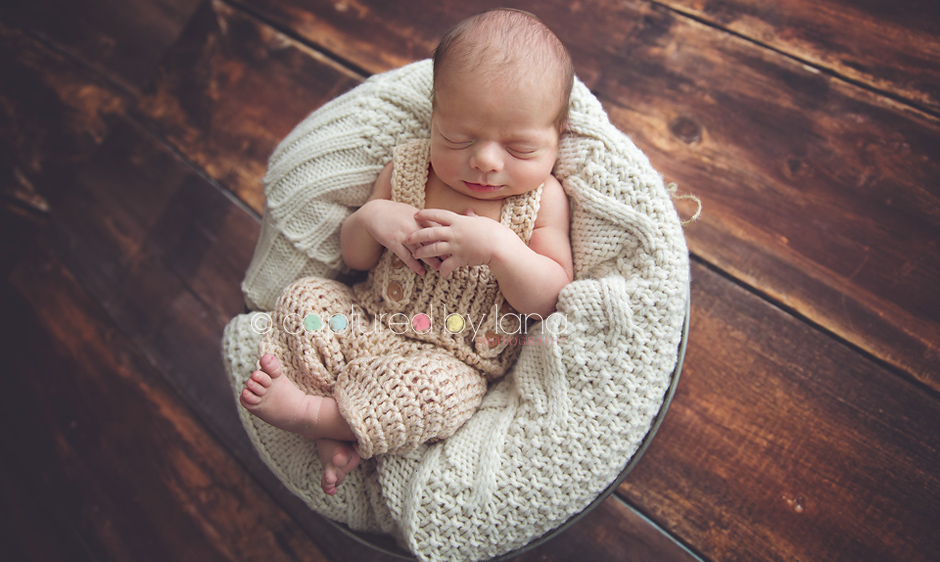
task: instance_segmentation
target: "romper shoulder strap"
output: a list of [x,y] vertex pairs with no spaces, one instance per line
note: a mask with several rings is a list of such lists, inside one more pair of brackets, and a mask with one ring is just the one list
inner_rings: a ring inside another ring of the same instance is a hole
[[425,187],[427,182],[430,150],[430,141],[426,139],[415,139],[402,144],[396,147],[393,152],[393,170],[391,182],[392,188],[392,201],[406,203],[423,210],[425,203]]
[[504,225],[509,227],[527,244],[529,243],[540,206],[540,201],[543,185],[529,192],[507,198],[502,207],[500,222]]

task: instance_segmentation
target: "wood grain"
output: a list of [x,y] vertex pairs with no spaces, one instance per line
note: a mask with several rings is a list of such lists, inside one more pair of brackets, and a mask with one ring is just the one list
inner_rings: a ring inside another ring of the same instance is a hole
[[936,63],[940,55],[940,6],[935,2],[849,2],[837,0],[815,1],[765,2],[753,0],[655,0],[660,4],[731,31],[852,80],[885,92],[893,97],[900,98],[936,114],[940,111],[940,66]]
[[6,0],[0,9],[3,19],[17,24],[55,44],[71,56],[80,60],[130,92],[138,92],[146,86],[165,49],[172,45],[191,14],[199,4],[199,0],[143,0],[132,2],[115,2],[107,0],[83,0],[79,2],[64,2],[56,0]]
[[203,3],[180,38],[161,63],[152,91],[142,98],[139,107],[142,117],[192,161],[229,189],[260,214],[264,203],[262,185],[268,158],[278,143],[292,128],[317,107],[358,84],[362,78],[324,57],[219,1]]
[[667,178],[702,198],[706,210],[698,224],[686,230],[691,251],[791,309],[936,389],[940,388],[940,298],[932,288],[940,284],[940,194],[935,187],[940,176],[940,122],[768,52],[738,38],[721,37],[701,25],[678,19],[668,12],[656,10],[646,16],[647,31],[631,38],[630,57],[612,64],[595,88],[618,102],[609,106],[611,118],[629,132]]
[[78,67],[22,32],[0,20],[0,106],[0,187],[7,198],[40,212],[48,212],[48,206],[37,184],[41,183],[42,174],[56,168],[67,166],[88,156],[107,135],[115,115],[122,113],[128,105],[128,98],[110,88],[105,80]]
[[258,231],[258,222],[178,157],[136,125],[126,121],[115,126],[110,136],[87,162],[63,174],[54,183],[61,188],[48,194],[53,222],[41,240],[51,253],[58,256],[94,299],[105,309],[120,330],[135,343],[204,417],[227,419],[237,425],[233,395],[221,369],[219,343],[224,325],[244,308],[239,282],[248,264]]
[[[615,124],[630,135],[664,175],[703,199],[705,211],[698,224],[687,230],[691,251],[778,302],[940,391],[940,295],[932,288],[940,284],[940,199],[936,187],[940,171],[940,120],[813,69],[780,54],[641,0],[614,3],[602,0],[572,4],[513,3],[538,13],[572,50],[579,75],[604,102]],[[426,49],[453,20],[492,6],[422,2],[418,18],[405,17],[399,8],[379,2],[358,3],[354,16],[324,5],[307,8],[291,0],[258,0],[250,8],[370,73],[385,70]],[[375,37],[366,31],[381,23],[391,31]],[[369,48],[354,38],[369,35]]]
[[512,558],[513,562],[531,562],[551,560],[567,561],[580,560],[589,560],[679,562],[697,562],[698,558],[638,512],[617,497],[612,495],[574,525],[536,549]]
[[[49,522],[65,523],[95,559],[151,561],[178,560],[326,560],[320,551],[256,485],[180,403],[146,361],[54,259],[36,251],[14,272],[13,285],[23,301],[13,309],[19,322],[17,333],[4,341],[5,354],[18,376],[9,380],[7,389],[18,397],[1,412],[5,444],[17,452],[15,463],[38,472],[26,483],[38,495],[37,504],[55,506]],[[10,353],[14,348],[32,353]]]
[[940,514],[940,476],[935,469],[940,461],[940,407],[934,394],[909,383],[700,265],[693,268],[692,319],[687,356],[676,396],[655,441],[621,488],[626,498],[711,560],[932,560],[940,542],[934,528]]
[[372,74],[399,67],[411,62],[429,57],[446,27],[473,13],[489,8],[494,2],[476,2],[472,4],[438,3],[425,1],[409,2],[396,2],[311,0],[307,1],[281,0],[232,0],[231,3],[259,16],[280,29],[288,29],[338,60],[367,74]]

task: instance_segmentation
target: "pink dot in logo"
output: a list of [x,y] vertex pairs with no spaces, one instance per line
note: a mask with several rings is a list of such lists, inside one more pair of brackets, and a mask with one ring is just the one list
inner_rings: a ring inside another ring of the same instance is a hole
[[418,333],[425,333],[429,331],[431,327],[431,319],[427,314],[421,313],[416,315],[412,319],[412,326],[414,330]]

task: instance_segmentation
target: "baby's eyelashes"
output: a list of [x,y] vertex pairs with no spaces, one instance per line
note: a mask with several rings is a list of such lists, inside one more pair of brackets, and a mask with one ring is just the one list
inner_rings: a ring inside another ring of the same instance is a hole
[[507,147],[507,151],[515,157],[517,158],[524,159],[532,157],[536,155],[539,151],[539,149],[530,147],[515,147],[511,146]]
[[446,143],[455,147],[465,147],[470,145],[473,141],[469,139],[465,139],[460,137],[449,137],[442,134],[440,135]]

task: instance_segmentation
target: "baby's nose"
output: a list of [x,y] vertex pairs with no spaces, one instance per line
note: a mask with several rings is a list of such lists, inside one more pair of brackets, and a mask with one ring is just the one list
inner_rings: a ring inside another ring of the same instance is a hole
[[483,143],[478,143],[472,155],[470,164],[476,169],[486,172],[499,172],[502,168],[502,148],[496,143],[487,142]]

